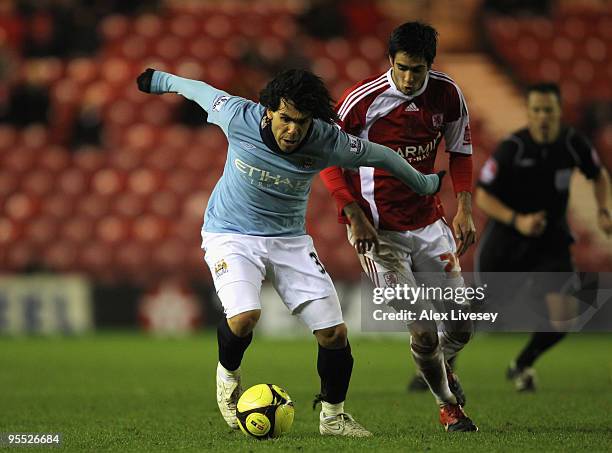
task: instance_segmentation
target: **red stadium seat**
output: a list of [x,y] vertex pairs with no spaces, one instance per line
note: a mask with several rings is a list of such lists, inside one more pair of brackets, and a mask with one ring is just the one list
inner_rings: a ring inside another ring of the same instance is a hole
[[50,269],[59,272],[76,270],[77,248],[74,244],[69,241],[54,241],[49,243],[47,247],[43,249],[42,256],[43,264]]
[[115,169],[108,168],[102,169],[95,173],[92,178],[92,188],[94,192],[104,195],[113,195],[123,190],[126,185],[126,174]]
[[74,161],[77,167],[83,170],[88,173],[92,173],[100,169],[105,165],[106,161],[106,156],[99,151],[94,148],[90,148],[92,149],[85,151],[81,151],[74,155]]
[[58,177],[58,184],[57,186],[63,193],[71,195],[78,195],[84,193],[88,187],[89,181],[84,172],[77,168],[72,167],[64,170]]
[[211,193],[203,190],[194,193],[188,196],[185,200],[183,206],[183,212],[185,217],[193,219],[194,221],[203,219],[204,211],[207,204]]
[[187,50],[189,51],[191,56],[196,59],[202,61],[208,61],[217,52],[216,48],[217,44],[211,37],[207,36],[201,36],[191,41]]
[[173,61],[180,57],[182,54],[182,50],[185,46],[183,40],[177,36],[169,35],[170,36],[160,37],[156,39],[155,50],[156,55],[161,59]]
[[0,171],[0,200],[6,200],[8,196],[14,193],[18,189],[19,183],[19,177],[17,173],[5,171]]
[[166,125],[172,121],[172,111],[168,104],[162,100],[152,97],[145,102],[139,111],[140,115],[140,120],[149,125],[157,127],[161,127]]
[[79,267],[91,273],[106,272],[111,269],[112,259],[112,252],[110,248],[104,244],[99,242],[89,242],[82,245],[78,250],[78,258]]
[[69,61],[67,65],[67,76],[80,85],[84,85],[89,83],[99,77],[98,66],[93,59],[85,58],[76,58]]
[[32,265],[36,265],[40,264],[40,257],[32,244],[25,242],[18,242],[10,245],[6,251],[4,267],[9,270],[18,271],[22,271]]
[[204,27],[204,31],[207,35],[222,39],[230,35],[232,28],[232,24],[227,16],[220,14],[211,14],[206,20]]
[[134,123],[135,119],[135,108],[133,104],[125,100],[119,100],[111,104],[108,109],[106,117],[109,122],[116,124],[120,126],[126,127]]
[[77,206],[78,212],[93,218],[98,218],[109,212],[110,208],[111,196],[107,195],[103,195],[96,193],[92,193],[82,196],[79,200]]
[[362,38],[359,44],[359,50],[362,56],[369,61],[377,63],[382,60],[385,60],[387,50],[386,45],[380,38],[372,36]]
[[164,274],[168,272],[175,271],[181,268],[185,265],[185,257],[187,254],[187,247],[184,242],[176,238],[162,242],[158,247],[154,247],[152,251],[152,257],[153,261],[152,265]]
[[65,148],[58,146],[50,146],[45,148],[42,151],[37,161],[37,165],[42,168],[52,172],[58,172],[68,168],[71,164],[70,156]]
[[68,219],[75,210],[76,203],[74,198],[63,193],[57,193],[46,196],[41,207],[41,212],[44,214],[48,214],[54,216],[59,219]]
[[110,15],[103,19],[100,24],[100,31],[106,43],[116,41],[126,36],[129,30],[130,24],[127,18],[121,15]]
[[163,183],[163,174],[160,172],[145,168],[141,168],[130,173],[127,184],[129,189],[133,192],[142,195],[147,195],[152,193],[158,191]]
[[34,170],[27,173],[23,178],[21,183],[21,187],[24,192],[39,197],[43,196],[51,191],[54,187],[54,179],[51,173],[46,170]]
[[142,215],[145,211],[148,197],[129,192],[124,192],[117,196],[112,206],[112,211],[122,217],[127,218],[135,218]]
[[49,130],[44,126],[39,124],[35,124],[25,127],[21,132],[20,137],[20,141],[21,145],[27,148],[32,149],[38,150],[40,149],[49,143]]
[[132,61],[141,59],[151,54],[151,48],[150,44],[147,39],[141,36],[137,35],[133,35],[126,38],[122,43],[120,49],[121,55],[127,59]]
[[36,245],[42,245],[50,243],[57,238],[58,226],[58,219],[52,216],[39,216],[30,222],[29,222],[26,229],[27,230],[26,235],[29,240]]
[[533,37],[527,36],[519,39],[517,45],[517,49],[521,57],[529,61],[537,60],[540,54],[539,41]]
[[346,39],[342,38],[336,38],[329,41],[325,44],[325,50],[328,56],[333,59],[337,60],[344,61],[352,57],[354,54],[351,53],[351,47]]
[[156,15],[152,14],[146,14],[140,16],[136,18],[133,25],[136,32],[140,35],[149,39],[154,40],[158,39],[159,37],[163,35],[162,31],[164,31],[164,22],[161,18]]
[[181,37],[186,38],[192,38],[198,35],[201,31],[199,22],[191,15],[184,14],[180,14],[172,18],[170,24],[170,31],[174,34]]
[[19,236],[19,230],[17,227],[17,223],[15,220],[2,216],[0,219],[0,249],[4,249],[17,240]]
[[129,147],[136,148],[149,149],[154,148],[159,141],[159,135],[161,135],[160,131],[148,124],[140,123],[132,126],[126,133],[124,145]]
[[167,222],[161,218],[148,214],[146,214],[134,220],[133,227],[133,236],[135,240],[145,243],[157,243],[166,237],[169,229]]
[[197,60],[192,58],[181,58],[176,63],[176,73],[181,76],[187,78],[198,80],[205,80],[205,69],[204,65]]
[[150,211],[153,215],[171,220],[176,220],[181,213],[181,207],[178,196],[174,193],[168,190],[159,191],[159,190],[150,196]]
[[165,187],[178,195],[184,195],[190,193],[197,182],[198,175],[193,171],[182,168],[178,168],[166,176]]
[[165,148],[158,148],[147,157],[146,164],[152,169],[165,174],[172,171],[177,165],[178,161],[183,153],[182,151]]
[[17,135],[18,137],[17,131],[14,127],[2,124],[0,126],[0,150],[5,150],[11,148],[16,144],[17,140]]
[[61,238],[76,246],[90,241],[95,240],[95,222],[92,217],[85,215],[78,215],[65,219],[62,223],[59,232]]
[[114,215],[107,215],[98,220],[96,227],[96,238],[104,244],[115,244],[127,240],[130,233],[130,227],[131,221]]
[[602,39],[598,37],[589,37],[584,44],[585,53],[587,57],[591,60],[595,62],[604,62],[609,54],[606,46],[606,42]]
[[346,74],[349,79],[356,82],[370,76],[374,74],[374,69],[370,65],[367,60],[360,58],[352,58],[346,62]]
[[338,72],[336,68],[336,64],[330,58],[326,57],[319,57],[315,58],[312,64],[312,70],[327,83],[335,81],[338,75]]
[[35,195],[18,192],[11,195],[6,199],[4,207],[4,213],[10,218],[21,222],[25,222],[32,218],[36,213],[40,205],[40,199]]

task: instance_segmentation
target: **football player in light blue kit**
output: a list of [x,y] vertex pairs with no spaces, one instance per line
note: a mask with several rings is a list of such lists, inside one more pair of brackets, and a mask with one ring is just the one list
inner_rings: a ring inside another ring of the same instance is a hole
[[260,93],[260,104],[231,95],[207,84],[147,68],[137,79],[140,90],[152,94],[177,93],[198,103],[208,114],[208,121],[221,127],[228,139],[228,154],[223,174],[214,189],[207,207],[202,231],[203,247],[226,318],[218,328],[219,363],[217,369],[217,399],[220,411],[230,427],[237,429],[236,404],[241,393],[240,362],[252,339],[252,332],[261,314],[260,291],[263,280],[269,278],[290,312],[300,318],[314,334],[318,343],[317,369],[321,379],[321,393],[316,397],[322,404],[319,429],[321,434],[363,437],[372,435],[343,410],[353,365],[353,360],[339,301],[332,282],[318,258],[311,237],[305,233],[305,213],[313,176],[325,168],[333,165],[348,168],[371,166],[387,170],[420,194],[433,194],[439,190],[443,173],[427,175],[418,172],[392,150],[347,134],[334,125],[335,115],[329,93],[320,79],[308,71],[296,70],[285,71],[270,82]]

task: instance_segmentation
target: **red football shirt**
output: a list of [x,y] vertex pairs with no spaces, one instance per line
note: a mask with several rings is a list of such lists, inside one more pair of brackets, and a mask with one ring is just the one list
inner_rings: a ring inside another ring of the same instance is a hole
[[[336,107],[342,129],[349,133],[386,146],[394,150],[420,171],[426,174],[433,174],[436,155],[440,141],[444,138],[448,152],[470,157],[472,153],[468,111],[464,97],[458,85],[447,75],[441,72],[429,70],[422,88],[411,96],[407,96],[397,89],[392,79],[390,70],[381,75],[364,80],[346,91]],[[434,222],[444,215],[439,196],[420,196],[386,171],[369,167],[360,167],[358,171],[331,167],[320,174],[324,182],[337,201],[340,222],[348,223],[342,210],[346,204],[354,200],[362,207],[376,228],[399,231],[418,229]]]

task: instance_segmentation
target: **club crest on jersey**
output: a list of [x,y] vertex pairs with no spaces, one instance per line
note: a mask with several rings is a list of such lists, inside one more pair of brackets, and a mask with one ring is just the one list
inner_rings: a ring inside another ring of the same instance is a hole
[[481,170],[480,177],[480,181],[485,184],[489,184],[495,180],[497,173],[498,169],[498,165],[495,159],[491,157],[486,161]]
[[214,102],[213,103],[212,110],[215,111],[219,112],[225,103],[229,100],[230,96],[221,96],[217,98],[216,98]]
[[391,271],[387,272],[383,275],[385,282],[388,287],[394,287],[399,284],[398,283],[398,278],[396,272]]
[[432,114],[432,124],[434,129],[441,129],[443,124],[444,118],[444,117],[443,113]]
[[362,145],[363,147],[361,140],[356,137],[349,134],[350,150],[352,153],[359,154],[362,152]]
[[224,259],[220,259],[222,260],[217,261],[214,266],[214,271],[217,278],[218,278],[228,272],[228,266]]

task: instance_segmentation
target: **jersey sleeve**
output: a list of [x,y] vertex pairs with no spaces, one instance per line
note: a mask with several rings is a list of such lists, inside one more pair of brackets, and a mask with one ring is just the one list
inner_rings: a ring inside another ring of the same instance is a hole
[[154,71],[151,84],[151,92],[156,94],[171,93],[177,93],[197,103],[203,109],[207,112],[208,116],[207,121],[221,127],[227,135],[230,123],[240,105],[246,101],[245,99],[231,95],[204,82],[184,78],[171,74],[160,71]]
[[319,173],[323,183],[334,199],[339,213],[341,213],[346,205],[356,200],[352,194],[344,178],[343,170],[340,167],[334,166],[325,169]]
[[493,154],[489,158],[482,167],[479,178],[478,185],[494,196],[498,198],[504,199],[511,190],[512,186],[512,161],[517,149],[518,144],[515,137],[511,137],[502,142]]
[[348,134],[336,127],[328,126],[336,131],[329,131],[328,140],[331,152],[327,166],[336,166],[355,169],[361,166],[375,167],[388,171],[420,195],[429,195],[437,192],[439,188],[439,177],[435,174],[425,175],[417,170],[396,153],[389,148]]
[[599,175],[601,168],[601,163],[597,152],[590,142],[582,135],[572,129],[568,135],[567,139],[568,141],[567,146],[581,172],[589,179],[594,179]]
[[354,86],[345,91],[335,108],[339,118],[338,125],[346,132],[353,135],[359,135],[364,126],[365,116],[365,112],[363,108],[362,102],[352,102],[353,97],[351,95],[354,91],[358,89],[358,86]]
[[[345,180],[342,168],[336,166],[332,166],[321,171],[320,176],[325,186],[335,200],[339,213],[341,213],[344,207],[355,200]],[[350,87],[342,96],[335,109],[339,117],[338,126],[347,133],[354,135],[358,135],[361,131],[363,127],[363,115],[359,113],[358,107],[350,105],[347,98],[357,87]]]
[[449,152],[472,155],[472,145],[468,111],[466,102],[462,92],[458,86],[450,83],[445,99],[446,106],[445,111],[444,137],[447,151]]

